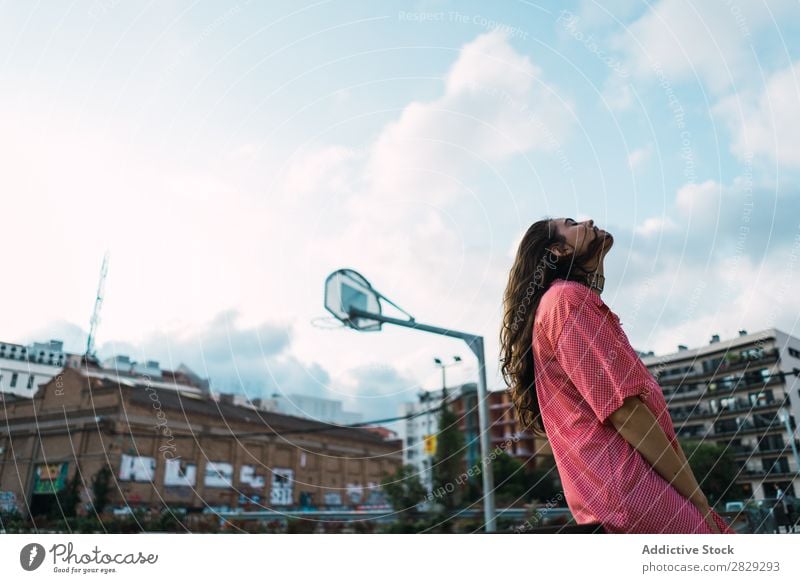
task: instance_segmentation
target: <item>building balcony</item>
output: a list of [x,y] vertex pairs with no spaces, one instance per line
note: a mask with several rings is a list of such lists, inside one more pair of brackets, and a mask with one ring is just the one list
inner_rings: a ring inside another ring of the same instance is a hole
[[765,449],[760,449],[749,447],[740,447],[732,448],[734,453],[734,458],[748,458],[767,455],[779,455],[791,452],[791,445],[786,445],[785,447]]
[[695,431],[694,428],[687,428],[681,427],[676,429],[676,433],[677,437],[685,439],[704,439],[710,435],[708,435],[709,431],[705,428],[700,428],[700,431]]
[[693,382],[706,378],[711,378],[727,374],[752,367],[761,366],[775,362],[779,359],[779,351],[776,347],[763,352],[762,356],[758,358],[743,358],[738,355],[730,354],[729,358],[721,363],[717,368],[711,371],[694,371],[687,373],[683,372],[670,375],[661,375],[658,382],[670,381],[676,379],[686,380]]
[[704,385],[700,385],[696,389],[682,393],[675,393],[669,390],[664,391],[664,387],[661,387],[666,401],[670,405],[707,398],[719,398],[728,396],[739,392],[752,390],[756,388],[767,388],[772,386],[781,385],[785,382],[778,373],[770,375],[767,380],[749,381],[742,378],[734,382],[732,386],[724,387],[718,387],[712,390]]
[[747,401],[743,399],[738,399],[736,403],[721,407],[719,411],[715,413],[708,406],[704,405],[694,408],[691,412],[677,411],[669,411],[673,420],[695,419],[700,420],[710,418],[724,418],[734,415],[750,412],[760,412],[776,410],[785,405],[790,405],[790,400],[787,395],[784,400],[780,400],[776,399],[763,404],[752,405]]
[[506,434],[498,435],[492,435],[491,437],[491,441],[502,441],[515,440],[518,438],[514,435],[516,434],[504,433]]
[[751,469],[742,469],[739,474],[739,476],[736,481],[738,482],[742,479],[750,480],[755,479],[771,479],[775,480],[782,479],[792,479],[796,476],[796,472],[778,470],[780,471],[771,471]]
[[763,356],[759,358],[743,358],[738,355],[730,355],[729,359],[721,363],[715,371],[705,371],[697,377],[708,376],[715,376],[745,369],[751,367],[761,366],[775,362],[779,359],[779,351],[776,347],[763,352]]
[[785,432],[785,425],[780,421],[777,420],[771,423],[766,423],[762,424],[758,423],[747,422],[740,424],[736,429],[715,430],[712,435],[716,437],[725,436],[729,436],[741,434],[764,433]]

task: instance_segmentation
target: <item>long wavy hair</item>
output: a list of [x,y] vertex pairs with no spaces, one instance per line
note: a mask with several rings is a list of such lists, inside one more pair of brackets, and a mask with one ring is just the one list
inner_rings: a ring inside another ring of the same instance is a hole
[[590,273],[584,268],[600,251],[604,243],[603,239],[595,239],[580,256],[571,255],[559,257],[549,250],[552,246],[566,243],[565,239],[558,231],[552,218],[546,218],[531,224],[521,241],[513,264],[511,268],[503,299],[503,320],[500,333],[500,354],[501,372],[508,388],[518,420],[523,426],[542,436],[546,435],[535,387],[535,374],[532,347],[533,340],[532,333],[535,314],[542,296],[554,281],[559,279],[577,281],[588,286]]

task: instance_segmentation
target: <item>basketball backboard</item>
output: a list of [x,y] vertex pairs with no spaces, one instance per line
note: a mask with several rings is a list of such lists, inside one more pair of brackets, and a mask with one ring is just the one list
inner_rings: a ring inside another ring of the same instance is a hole
[[350,269],[340,269],[330,274],[325,283],[325,308],[346,325],[352,328],[362,331],[381,331],[381,321],[360,317],[350,317],[350,309],[355,308],[375,314],[381,314],[380,296],[371,286],[367,280],[357,272]]

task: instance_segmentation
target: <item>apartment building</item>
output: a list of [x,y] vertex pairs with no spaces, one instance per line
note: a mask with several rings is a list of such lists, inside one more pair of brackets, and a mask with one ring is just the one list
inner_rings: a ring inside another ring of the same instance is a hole
[[51,340],[45,343],[36,342],[28,346],[14,343],[0,342],[0,394],[11,394],[21,397],[31,398],[38,389],[39,384],[49,381],[67,364],[68,354],[63,351],[63,342],[58,340]]
[[661,385],[678,437],[709,441],[730,447],[740,468],[735,482],[741,485],[746,494],[756,498],[775,497],[778,488],[796,496],[800,495],[800,480],[798,476],[800,443],[797,436],[796,423],[800,416],[800,379],[800,339],[772,328],[754,333],[741,330],[736,338],[721,341],[718,335],[713,335],[708,345],[691,349],[679,344],[677,352],[659,356],[647,352],[642,360]]

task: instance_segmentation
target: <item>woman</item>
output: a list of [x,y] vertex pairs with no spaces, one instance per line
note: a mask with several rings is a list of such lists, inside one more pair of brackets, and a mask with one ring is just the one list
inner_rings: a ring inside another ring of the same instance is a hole
[[540,220],[531,226],[520,243],[504,296],[504,319],[501,334],[501,368],[522,424],[549,439],[569,508],[578,524],[599,522],[608,533],[735,533],[711,507],[700,489],[676,437],[661,389],[631,346],[616,315],[600,299],[604,284],[603,260],[613,244],[613,235],[594,226],[592,219],[578,223],[570,218]]

